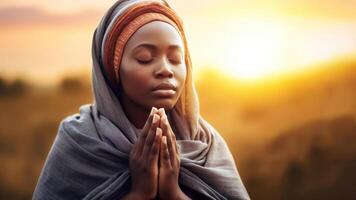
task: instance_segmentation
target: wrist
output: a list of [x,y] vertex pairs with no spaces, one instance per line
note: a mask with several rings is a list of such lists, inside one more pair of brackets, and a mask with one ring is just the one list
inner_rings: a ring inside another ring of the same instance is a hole
[[146,196],[140,193],[133,191],[132,191],[123,199],[128,200],[149,200]]

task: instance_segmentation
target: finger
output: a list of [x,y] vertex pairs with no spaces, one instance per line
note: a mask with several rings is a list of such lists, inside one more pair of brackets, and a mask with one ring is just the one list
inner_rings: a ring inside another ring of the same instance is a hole
[[180,153],[178,149],[178,145],[176,139],[175,134],[172,134],[173,138],[173,141],[174,147],[176,154],[174,155],[176,155],[174,160],[175,162],[175,166],[179,167],[180,165]]
[[171,133],[173,134],[171,135],[175,137],[175,135],[171,125],[168,120],[168,117],[163,108],[163,113],[164,111],[163,115],[166,116],[168,127],[168,128],[170,132]]
[[[162,119],[162,118],[164,115],[164,108],[159,108],[161,109],[158,109],[157,113],[160,115],[161,119]],[[161,127],[163,127],[163,123],[164,122],[160,121],[159,127],[163,128]],[[164,132],[163,133],[164,135]]]
[[169,150],[173,152],[174,152],[171,159],[171,163],[172,161],[174,166],[179,166],[180,164],[180,157],[177,143],[176,138],[176,136],[172,129],[168,120],[168,116],[165,114],[166,121],[166,125],[167,125],[169,130],[169,134],[171,137],[171,145],[172,143],[171,147],[174,149]]
[[172,133],[172,141],[174,145],[173,145],[178,156],[179,156],[178,144],[177,143],[176,137],[174,133]]
[[166,116],[168,124],[169,129],[174,135],[174,133],[169,123],[168,118],[168,117],[165,110],[163,109],[165,108],[161,108],[157,111],[160,112],[162,117],[165,116]]
[[154,106],[151,110],[151,112],[143,128],[139,137],[136,145],[137,151],[135,151],[139,154],[142,154],[143,150],[143,147],[147,136],[150,128],[151,128],[153,120],[153,118],[154,114],[158,111]]
[[167,116],[165,111],[164,108],[162,108],[158,110],[162,115],[163,116],[161,120],[162,124],[163,124],[162,127],[166,127],[166,131],[162,131],[165,132],[166,132],[167,139],[168,149],[170,153],[170,159],[172,166],[176,166],[175,167],[180,165],[180,160],[178,148],[175,135],[172,129],[168,120],[168,116]]
[[175,149],[173,145],[174,145],[172,139],[172,133],[170,131],[167,116],[165,115],[162,117],[164,118],[160,120],[163,121],[163,132],[167,133],[166,134],[167,140],[167,145],[170,157],[170,159],[173,166],[176,163],[174,162],[176,159],[176,154]]
[[[160,121],[163,121],[165,123],[168,128],[169,132],[168,130],[167,133],[170,133],[171,140],[170,140],[173,145],[174,149],[176,154],[178,154],[178,150],[176,142],[176,137],[172,129],[168,120],[168,116],[166,114],[164,109],[163,108],[163,113],[164,115],[163,120]],[[168,145],[170,145],[169,143],[168,141]]]
[[162,140],[160,150],[160,166],[165,166],[163,167],[169,168],[171,167],[170,158],[167,145],[167,138],[166,136],[162,136]]
[[162,134],[162,130],[161,128],[157,128],[155,134],[155,138],[150,151],[151,151],[149,157],[149,165],[156,164],[158,164],[159,153],[161,140]]
[[146,136],[147,136],[147,135],[152,123],[153,117],[154,114],[157,113],[158,110],[154,107],[152,107],[151,111],[147,120],[146,121],[146,122],[142,130],[143,135],[142,133],[141,135]]
[[152,125],[149,131],[144,144],[143,150],[141,155],[145,157],[143,158],[148,158],[148,156],[150,152],[151,147],[155,137],[156,130],[158,126],[159,120],[160,120],[158,115],[156,114],[154,114],[153,118]]

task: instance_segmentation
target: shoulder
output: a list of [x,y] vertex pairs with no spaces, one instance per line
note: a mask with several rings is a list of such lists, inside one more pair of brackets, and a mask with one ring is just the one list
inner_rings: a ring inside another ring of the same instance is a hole
[[78,113],[73,114],[66,117],[61,121],[59,126],[58,133],[59,134],[64,134],[68,135],[68,134],[73,136],[84,135],[93,137],[97,138],[98,136],[95,130],[96,130],[93,117],[94,111],[93,112],[93,107],[91,104],[87,104],[81,106]]
[[88,124],[91,120],[91,111],[92,109],[90,104],[86,104],[86,105],[81,106],[79,110],[79,113],[75,113],[67,116],[60,122],[60,128],[66,129],[65,130],[74,126],[78,126]]
[[198,123],[200,131],[205,132],[205,135],[208,134],[215,139],[220,141],[221,139],[224,143],[224,139],[223,138],[217,129],[209,122],[202,117],[200,115]]

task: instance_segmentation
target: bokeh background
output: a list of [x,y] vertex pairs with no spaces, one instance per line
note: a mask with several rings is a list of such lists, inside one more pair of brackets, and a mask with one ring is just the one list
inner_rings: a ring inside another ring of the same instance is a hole
[[[269,1],[215,0],[196,1],[180,0],[170,2],[183,19],[194,66],[194,74],[201,105],[201,114],[220,131],[230,147],[245,185],[252,199],[356,199],[356,161],[356,0],[309,0]],[[71,1],[37,0],[0,1],[0,199],[30,199],[42,167],[57,131],[60,121],[67,116],[78,112],[81,105],[91,103],[93,99],[91,91],[91,41],[93,32],[101,17],[114,1],[84,0]]]

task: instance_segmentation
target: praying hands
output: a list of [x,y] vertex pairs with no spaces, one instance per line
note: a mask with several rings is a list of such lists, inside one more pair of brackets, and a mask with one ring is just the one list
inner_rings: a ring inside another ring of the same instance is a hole
[[163,200],[172,200],[191,199],[187,196],[186,196],[180,188],[178,182],[180,163],[180,159],[175,135],[170,125],[166,114],[163,108],[158,110],[154,107],[153,107],[137,141],[134,145],[130,153],[130,159],[129,164],[132,180],[131,192],[123,199],[153,199],[157,197]]

